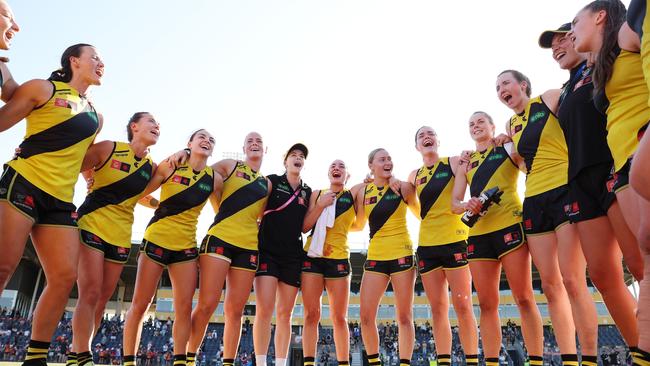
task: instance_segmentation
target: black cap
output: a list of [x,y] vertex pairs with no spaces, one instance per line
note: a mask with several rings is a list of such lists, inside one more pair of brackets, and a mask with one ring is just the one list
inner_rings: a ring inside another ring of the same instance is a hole
[[306,159],[308,155],[308,148],[302,143],[296,143],[290,147],[285,154],[284,158],[285,162],[287,158],[292,151],[297,150],[301,151],[304,155],[305,160]]
[[570,31],[572,26],[571,23],[565,23],[555,30],[549,30],[545,31],[541,34],[539,38],[538,43],[541,48],[551,48],[553,37],[557,34],[565,34]]

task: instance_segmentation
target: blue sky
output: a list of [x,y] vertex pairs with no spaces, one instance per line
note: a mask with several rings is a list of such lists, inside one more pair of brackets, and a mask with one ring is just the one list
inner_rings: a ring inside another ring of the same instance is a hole
[[[34,78],[46,78],[59,64],[60,55],[67,46],[81,42],[95,44],[107,65],[102,87],[93,89],[91,96],[106,122],[98,139],[125,140],[125,123],[135,111],[151,111],[161,123],[161,140],[151,151],[156,161],[183,147],[192,130],[205,127],[215,135],[217,146],[212,161],[219,159],[224,151],[240,151],[245,133],[256,129],[264,135],[268,151],[262,171],[266,174],[282,172],[282,154],[293,142],[304,141],[311,149],[304,175],[306,182],[316,189],[327,185],[327,165],[337,157],[346,161],[355,183],[365,176],[367,152],[382,145],[393,155],[396,176],[404,178],[422,163],[412,144],[415,130],[423,124],[433,125],[442,140],[441,154],[452,155],[473,146],[466,129],[467,118],[474,110],[485,110],[493,116],[500,130],[511,113],[497,101],[494,85],[497,73],[508,68],[520,69],[532,79],[534,95],[560,86],[567,76],[551,58],[550,51],[537,47],[537,38],[544,29],[553,29],[568,21],[587,2],[562,0],[530,1],[513,0],[452,2],[359,0],[297,1],[248,0],[226,1],[167,1],[135,0],[88,1],[10,0],[21,30],[14,39],[11,51],[1,53],[11,58],[10,69],[19,83]],[[7,161],[24,134],[24,123],[0,134],[0,156]],[[152,212],[139,207],[133,237],[139,239]],[[209,206],[200,220],[198,236],[202,238],[212,218]],[[74,201],[83,202],[84,190],[80,182]],[[359,234],[350,238],[358,247],[368,237]],[[411,236],[418,236],[415,225]]]

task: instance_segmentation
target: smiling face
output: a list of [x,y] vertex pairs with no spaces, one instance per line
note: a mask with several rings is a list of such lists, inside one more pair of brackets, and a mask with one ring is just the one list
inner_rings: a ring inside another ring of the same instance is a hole
[[391,157],[387,151],[383,149],[379,149],[374,155],[369,163],[369,167],[372,173],[375,178],[389,179],[392,175],[393,165]]
[[264,147],[262,138],[260,134],[256,132],[250,132],[246,137],[244,142],[243,151],[246,156],[250,159],[259,158],[263,157],[264,151]]
[[598,52],[602,44],[603,34],[607,12],[604,10],[594,12],[589,9],[583,9],[577,14],[572,23],[572,29],[569,36],[577,52]]
[[9,5],[4,1],[0,0],[0,32],[2,32],[2,36],[0,40],[0,49],[7,50],[11,47],[11,41],[14,36],[20,29],[14,18],[14,15]]
[[144,113],[138,120],[129,124],[131,130],[133,135],[133,139],[142,141],[146,146],[150,146],[155,144],[158,140],[160,135],[160,126],[159,124],[152,115],[148,113]]
[[558,63],[561,69],[570,70],[580,64],[584,59],[574,48],[573,42],[567,34],[558,33],[554,35],[551,46],[553,59]]
[[348,175],[347,170],[345,164],[342,160],[337,159],[331,163],[328,172],[328,176],[329,180],[332,185],[344,185],[347,179]]
[[299,174],[304,166],[305,161],[305,157],[303,152],[298,149],[294,149],[289,152],[286,157],[284,164],[287,173],[292,173]]
[[423,154],[432,152],[436,153],[439,146],[439,141],[436,132],[431,127],[427,126],[423,126],[417,131],[416,136],[416,149]]
[[191,154],[195,154],[207,157],[211,155],[213,151],[215,144],[215,140],[211,134],[205,130],[201,129],[201,130],[196,131],[190,139],[188,146],[191,150]]
[[75,75],[77,75],[85,82],[90,85],[101,85],[101,79],[104,74],[104,64],[96,49],[91,46],[84,46],[81,51],[78,57],[71,56],[70,61],[71,67]]
[[516,111],[523,103],[524,105],[527,98],[526,90],[527,86],[525,81],[520,83],[517,80],[511,72],[505,72],[498,76],[496,86],[497,95],[500,101],[511,109]]
[[481,112],[478,112],[473,114],[470,118],[469,123],[469,131],[470,135],[475,142],[479,142],[489,140],[494,137],[495,130],[495,126],[485,114]]

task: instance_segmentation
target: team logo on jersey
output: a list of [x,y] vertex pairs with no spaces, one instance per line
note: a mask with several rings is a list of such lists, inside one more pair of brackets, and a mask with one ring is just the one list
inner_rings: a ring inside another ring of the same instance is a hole
[[546,117],[546,113],[542,111],[540,111],[536,113],[529,118],[530,123],[533,123],[545,117]]
[[519,124],[520,125],[516,125],[514,128],[514,133],[518,133],[519,132],[523,129],[523,125]]
[[179,184],[186,185],[184,186],[189,186],[190,184],[190,179],[186,177],[183,177],[179,175],[175,175],[172,179],[173,182]]
[[126,163],[124,163],[118,160],[114,159],[113,159],[111,163],[111,168],[125,172],[127,172],[127,174],[130,170],[130,165]]
[[375,204],[377,201],[377,197],[375,196],[367,198],[364,200],[364,204],[367,205]]
[[473,161],[470,166],[470,169],[473,169],[479,166],[479,161]]
[[237,171],[236,173],[236,177],[245,179],[246,180],[250,181],[251,179],[250,175],[249,175],[246,173],[241,171]]
[[427,177],[425,177],[427,176],[423,177],[418,181],[418,185],[421,185],[426,183],[427,181]]

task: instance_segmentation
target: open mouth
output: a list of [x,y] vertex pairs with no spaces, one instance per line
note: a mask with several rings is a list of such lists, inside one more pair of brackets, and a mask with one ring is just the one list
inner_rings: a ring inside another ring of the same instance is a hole
[[507,103],[509,103],[512,98],[512,95],[508,93],[503,93],[501,96],[502,100],[503,100]]
[[293,166],[297,168],[302,168],[303,164],[303,163],[299,161],[295,161],[297,162],[294,162]]
[[474,135],[478,135],[484,132],[483,131],[482,129],[475,129],[477,130],[473,130],[472,133]]
[[428,138],[424,140],[422,144],[423,147],[430,147],[434,145],[434,143],[432,139]]
[[342,175],[339,171],[336,171],[332,172],[332,177],[334,178],[338,178],[342,177]]
[[390,167],[384,167],[383,170],[385,172],[392,172],[392,166],[388,166]]
[[210,151],[211,149],[211,145],[208,143],[202,143],[198,146],[205,151]]
[[104,70],[102,69],[97,69],[95,72],[97,76],[101,78],[102,76],[103,78]]
[[10,41],[14,36],[14,32],[11,30],[9,30],[5,33],[5,37],[7,41]]
[[566,54],[566,52],[562,51],[557,51],[559,52],[555,52],[553,56],[556,61],[560,61]]

